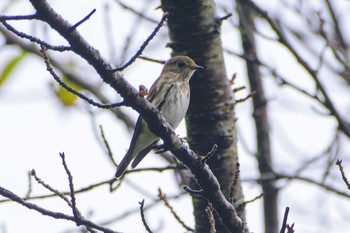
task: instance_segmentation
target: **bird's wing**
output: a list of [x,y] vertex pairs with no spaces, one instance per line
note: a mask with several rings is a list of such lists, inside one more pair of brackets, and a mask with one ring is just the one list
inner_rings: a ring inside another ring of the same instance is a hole
[[[158,106],[162,101],[165,95],[175,79],[176,78],[171,76],[176,76],[175,74],[171,73],[165,75],[163,74],[157,79],[151,87],[147,96],[147,100],[154,104],[154,105],[158,107]],[[163,96],[158,96],[161,95]]]

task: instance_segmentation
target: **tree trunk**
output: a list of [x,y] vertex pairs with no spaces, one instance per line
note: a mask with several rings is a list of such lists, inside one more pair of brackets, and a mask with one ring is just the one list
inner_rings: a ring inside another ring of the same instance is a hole
[[[242,41],[242,45],[244,52],[244,57],[247,57],[246,62],[247,72],[251,91],[255,91],[256,93],[253,97],[253,107],[254,111],[253,115],[255,123],[257,139],[257,156],[260,174],[262,177],[271,173],[272,163],[272,157],[270,149],[270,139],[267,106],[267,101],[265,97],[263,84],[260,73],[254,35],[254,22],[251,11],[245,3],[245,0],[237,0],[237,11],[239,15],[240,27]],[[273,180],[261,181],[263,193],[265,229],[265,233],[273,233],[278,232],[278,211],[277,202],[278,190],[275,186],[275,182]]]
[[[210,0],[179,0],[175,1],[169,0],[162,0],[162,6],[163,10],[169,12],[168,25],[171,42],[170,46],[173,50],[173,55],[187,55],[194,59],[196,63],[205,67],[205,70],[201,72],[196,72],[190,83],[191,87],[191,98],[190,107],[186,117],[188,137],[188,143],[192,149],[202,155],[206,155],[212,148],[215,143],[218,147],[216,154],[207,162],[219,181],[224,195],[228,198],[234,175],[236,163],[238,159],[237,152],[236,123],[234,108],[235,100],[228,80],[226,74],[221,43],[220,32],[221,19],[216,17],[216,8],[214,2]],[[205,210],[208,204],[206,200],[201,197],[193,196],[194,213],[196,225],[196,232],[209,232],[210,230],[208,218]],[[235,188],[235,200],[242,200],[243,197],[240,180]],[[217,218],[216,225],[217,232],[228,232]],[[240,217],[244,218],[244,209],[239,212]],[[198,188],[196,184],[192,180],[192,188]]]

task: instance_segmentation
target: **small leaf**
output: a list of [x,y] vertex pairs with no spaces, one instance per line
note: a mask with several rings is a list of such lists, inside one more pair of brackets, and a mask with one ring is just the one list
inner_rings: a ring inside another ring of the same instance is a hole
[[0,76],[0,86],[4,84],[5,82],[9,77],[15,69],[17,65],[18,65],[20,61],[22,61],[27,54],[27,52],[26,51],[22,51],[22,52],[19,56],[15,57],[11,60],[9,62],[5,67],[3,71]]

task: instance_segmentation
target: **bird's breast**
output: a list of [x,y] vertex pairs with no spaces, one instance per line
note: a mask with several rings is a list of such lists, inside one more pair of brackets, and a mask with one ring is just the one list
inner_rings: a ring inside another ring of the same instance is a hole
[[174,83],[166,98],[165,102],[162,107],[161,110],[162,113],[167,120],[173,127],[175,129],[180,123],[185,116],[186,113],[188,109],[190,97],[189,84],[187,83]]

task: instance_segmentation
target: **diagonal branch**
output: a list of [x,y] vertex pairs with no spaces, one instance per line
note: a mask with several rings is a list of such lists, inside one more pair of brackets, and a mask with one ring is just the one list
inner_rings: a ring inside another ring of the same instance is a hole
[[101,56],[98,50],[94,48],[81,36],[77,30],[71,31],[72,25],[67,22],[63,17],[53,10],[46,0],[29,0],[36,10],[37,18],[47,23],[63,37],[65,38],[70,45],[71,50],[82,57],[85,60],[96,70],[100,77],[123,97],[125,103],[135,109],[147,123],[151,131],[156,135],[163,139],[165,144],[175,156],[191,170],[198,183],[202,188],[205,193],[205,197],[212,203],[214,208],[218,211],[223,222],[231,232],[249,232],[248,228],[238,215],[232,204],[227,201],[224,195],[221,191],[218,181],[207,164],[203,163],[199,158],[199,156],[188,148],[177,135],[169,124],[155,106],[140,96],[137,90],[133,87],[117,72],[112,72],[114,67]]
[[267,12],[260,8],[260,7],[250,0],[246,2],[257,12],[264,17],[274,31],[278,36],[279,42],[285,46],[292,54],[296,59],[304,68],[309,74],[312,78],[316,84],[317,88],[319,89],[323,96],[325,100],[324,101],[325,105],[338,122],[340,130],[350,138],[350,124],[344,120],[334,105],[326,90],[324,86],[321,82],[317,74],[317,71],[311,67],[307,61],[303,58],[301,56],[292,45],[283,32],[279,28],[273,20],[268,14]]

